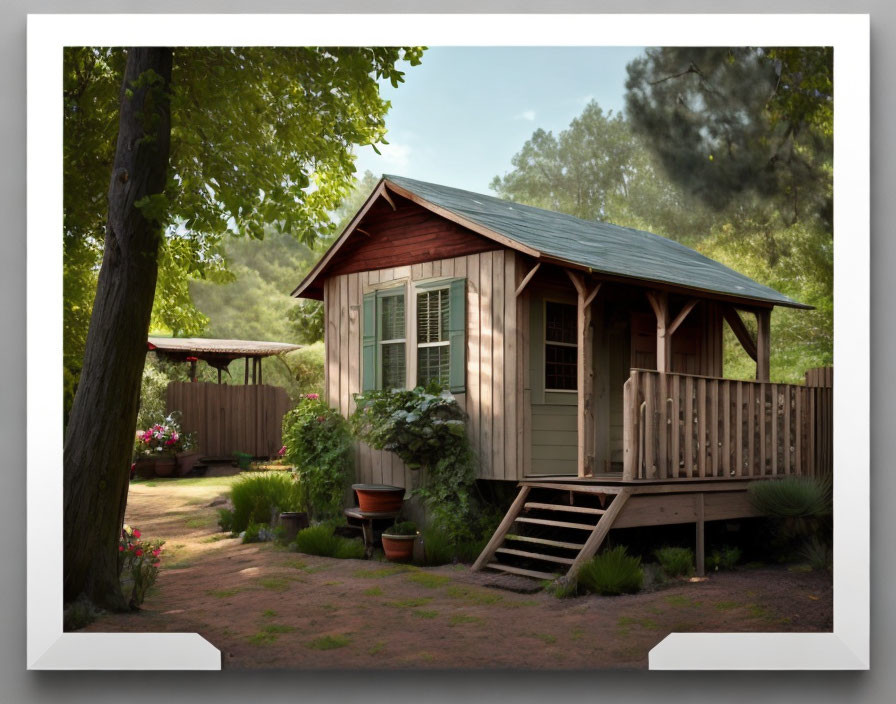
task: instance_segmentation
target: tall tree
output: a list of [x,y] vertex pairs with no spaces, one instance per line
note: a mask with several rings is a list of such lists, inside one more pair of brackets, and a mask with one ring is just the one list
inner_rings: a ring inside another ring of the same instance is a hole
[[[151,315],[174,330],[197,320],[188,298],[187,277],[222,270],[221,242],[225,236],[263,237],[266,226],[274,226],[308,244],[332,229],[329,215],[349,190],[354,169],[352,147],[384,141],[387,103],[379,95],[377,79],[404,80],[397,62],[419,63],[422,48],[343,48],[209,48],[109,50],[73,49],[66,51],[65,235],[68,251],[86,253],[64,273],[73,282],[91,266],[89,253],[97,250],[97,223],[108,208],[102,259],[80,375],[65,436],[64,536],[65,600],[84,596],[106,608],[123,608],[117,577],[117,540],[124,509],[137,398]],[[120,84],[117,112],[110,112],[109,85]],[[89,272],[77,288],[83,302],[90,298]],[[111,186],[103,199],[100,174]]]
[[688,189],[714,208],[721,209],[745,197],[757,196],[775,211],[777,220],[786,226],[815,217],[829,230],[832,204],[833,54],[831,47],[767,48],[692,48],[670,47],[653,49],[629,64],[626,97],[627,115],[633,127],[659,157],[671,179]]

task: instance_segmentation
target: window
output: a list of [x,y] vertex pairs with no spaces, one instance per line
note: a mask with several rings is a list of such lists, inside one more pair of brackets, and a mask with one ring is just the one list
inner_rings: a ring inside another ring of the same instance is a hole
[[424,291],[417,294],[417,344],[418,384],[424,386],[434,381],[445,387],[449,386],[450,363],[449,318],[449,288]]
[[400,292],[386,291],[382,292],[377,301],[378,335],[379,344],[378,387],[385,389],[406,388],[406,368],[405,349],[406,345],[405,296],[402,288]]
[[575,305],[546,301],[545,306],[545,390],[577,391],[577,346],[576,342],[577,326],[576,321],[577,309]]

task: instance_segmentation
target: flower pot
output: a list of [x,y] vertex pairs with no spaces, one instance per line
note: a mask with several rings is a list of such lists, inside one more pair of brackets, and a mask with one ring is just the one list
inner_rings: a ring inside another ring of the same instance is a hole
[[181,477],[188,475],[199,461],[202,455],[198,452],[185,452],[176,454],[177,464],[177,475]]
[[308,514],[305,512],[282,512],[279,516],[280,525],[285,529],[284,539],[286,543],[290,543],[295,539],[297,532],[310,526]]
[[177,473],[177,461],[175,457],[163,457],[154,459],[154,472],[157,477],[169,477]]
[[176,473],[177,469],[177,460],[173,457],[155,457],[143,456],[138,458],[135,464],[135,473],[140,477],[144,479],[150,479],[154,477],[167,477]]
[[397,512],[401,510],[404,498],[405,489],[401,487],[371,484],[356,484],[351,487],[356,493],[360,510],[364,512],[381,513]]
[[417,535],[391,535],[384,533],[381,537],[383,549],[386,557],[389,561],[398,562],[410,561],[413,556],[413,552],[414,544],[417,538]]

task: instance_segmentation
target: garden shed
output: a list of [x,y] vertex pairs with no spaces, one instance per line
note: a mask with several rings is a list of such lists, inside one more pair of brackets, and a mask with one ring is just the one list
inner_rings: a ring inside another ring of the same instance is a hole
[[[257,457],[275,457],[282,444],[282,418],[292,405],[284,388],[263,383],[263,359],[298,349],[299,345],[276,342],[227,339],[149,337],[147,344],[149,350],[170,360],[189,365],[191,382],[169,382],[166,392],[167,412],[178,411],[181,415],[181,423],[184,430],[195,434],[199,451],[207,458],[230,458],[239,451]],[[245,359],[243,380],[227,376],[233,383],[223,383],[222,373],[227,373],[229,365],[236,359]],[[197,365],[201,360],[217,370],[217,383],[197,381]]]
[[[559,505],[556,497],[526,504],[525,492],[561,487],[573,504],[571,489],[603,498],[589,510],[606,532],[615,519],[632,526],[697,521],[750,515],[744,491],[746,480],[792,474],[812,475],[830,471],[827,434],[816,432],[823,404],[815,386],[770,384],[770,319],[774,307],[808,307],[672,240],[647,232],[574,217],[450,187],[385,175],[339,238],[292,293],[325,302],[326,398],[346,416],[353,411],[353,394],[372,388],[409,388],[435,380],[451,390],[468,415],[468,432],[478,459],[480,479],[518,482],[522,488],[511,524],[526,510]],[[410,473],[393,455],[359,446],[359,481],[410,486]],[[723,379],[723,326],[728,324],[756,365],[755,381]],[[753,335],[743,316],[755,317],[757,334]],[[596,524],[586,526],[599,546]]]

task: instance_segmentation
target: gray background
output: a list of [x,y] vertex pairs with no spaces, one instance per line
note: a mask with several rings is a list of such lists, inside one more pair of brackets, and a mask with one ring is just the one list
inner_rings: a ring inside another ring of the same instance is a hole
[[[894,148],[892,73],[896,67],[896,33],[892,1],[851,2],[816,0],[735,0],[722,5],[716,0],[661,2],[618,0],[597,3],[574,0],[559,1],[461,0],[452,3],[405,0],[380,0],[375,6],[363,0],[320,0],[313,2],[223,0],[135,2],[131,0],[86,0],[81,2],[5,0],[0,11],[0,97],[0,132],[2,163],[0,254],[0,328],[0,443],[3,475],[0,506],[0,702],[180,702],[334,701],[445,702],[464,700],[551,701],[561,697],[569,701],[755,702],[760,701],[819,702],[896,702],[894,667],[895,558],[891,545],[896,514],[891,505],[896,494],[896,471],[889,465],[896,452],[896,435],[892,428],[896,402],[894,350],[896,339],[892,303],[892,268],[896,260],[892,224],[896,218]],[[25,177],[25,53],[27,13],[256,12],[303,12],[725,12],[871,13],[872,60],[872,379],[871,411],[872,421],[872,669],[870,673],[651,673],[647,672],[541,673],[528,672],[384,673],[30,673],[25,670]]]

